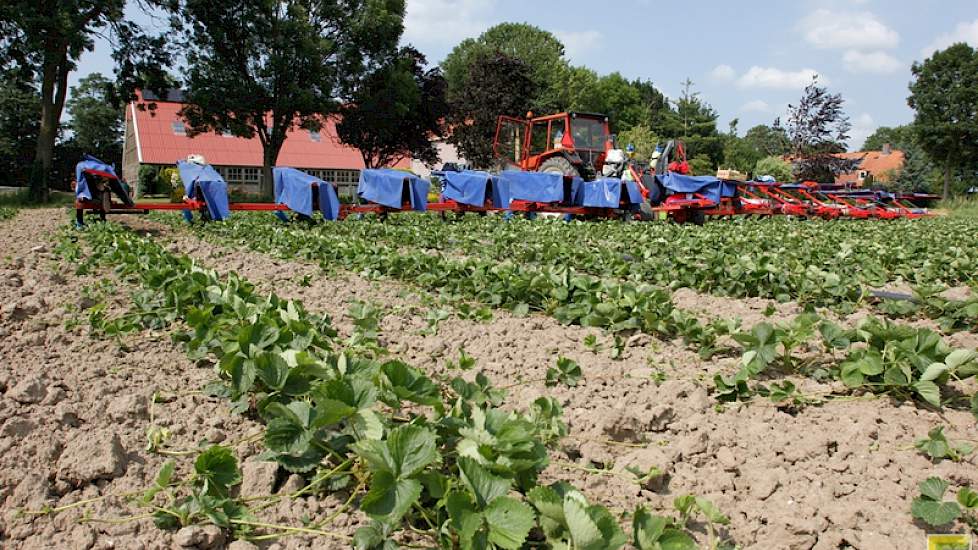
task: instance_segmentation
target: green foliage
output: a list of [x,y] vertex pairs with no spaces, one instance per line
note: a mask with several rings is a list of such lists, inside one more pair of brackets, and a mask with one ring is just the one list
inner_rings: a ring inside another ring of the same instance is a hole
[[546,385],[551,386],[561,384],[571,387],[576,386],[581,377],[581,368],[576,362],[568,358],[562,357],[558,357],[556,367],[549,367],[546,374]]
[[916,441],[915,447],[934,461],[939,462],[944,459],[950,459],[957,462],[974,451],[974,447],[967,443],[962,442],[954,443],[950,442],[943,433],[944,426],[937,426],[929,431],[927,437]]
[[215,4],[207,2],[184,2],[174,22],[186,60],[182,76],[189,100],[180,113],[190,127],[190,134],[228,131],[239,137],[258,138],[263,146],[264,174],[261,184],[263,195],[272,195],[271,172],[288,132],[298,128],[319,130],[324,117],[339,111],[338,98],[349,98],[371,64],[389,57],[395,50],[403,28],[404,5],[403,1],[298,2],[273,9],[263,0],[249,0],[232,4]]
[[[464,66],[466,77],[452,89],[448,122],[452,130],[448,141],[456,146],[461,156],[477,168],[489,168],[495,161],[495,155],[492,149],[499,116],[524,117],[530,105],[529,98],[534,86],[530,67],[521,60],[496,52],[475,54]],[[446,67],[446,78],[450,74]],[[522,146],[514,142],[513,147]]]
[[779,126],[775,127],[761,124],[753,127],[748,130],[742,139],[763,157],[773,157],[780,158],[790,152],[789,141],[784,129]]
[[156,167],[152,165],[140,165],[138,174],[137,185],[137,191],[140,196],[145,195],[153,194],[159,191],[168,191],[170,186],[160,186],[158,189],[158,182],[160,178],[160,170]]
[[943,195],[945,199],[949,197],[952,170],[978,162],[978,115],[973,107],[978,101],[978,51],[964,43],[958,43],[935,53],[922,63],[914,63],[911,69],[914,77],[910,87],[911,94],[907,103],[916,111],[913,129],[917,144],[945,171]]
[[619,131],[617,135],[617,143],[620,148],[625,148],[630,144],[635,147],[635,154],[634,158],[640,162],[650,162],[651,158],[656,146],[660,141],[659,137],[654,134],[649,126],[645,124],[637,124],[626,130]]
[[143,505],[153,505],[159,494],[166,494],[166,503],[161,506],[153,506],[157,509],[153,514],[154,523],[161,529],[173,529],[197,523],[208,522],[231,531],[238,535],[246,534],[249,528],[240,522],[254,521],[244,502],[229,497],[231,488],[241,482],[241,474],[237,462],[228,447],[212,446],[198,455],[194,463],[193,473],[188,480],[179,483],[174,477],[175,464],[171,461],[165,463],[158,474],[152,487],[145,492],[140,500]]
[[[454,100],[466,94],[465,90],[486,82],[482,81],[479,72],[471,69],[482,59],[500,56],[517,61],[526,67],[526,75],[530,83],[524,96],[525,104],[520,115],[531,109],[541,113],[555,111],[560,108],[560,102],[562,78],[567,67],[563,44],[551,33],[532,25],[524,23],[503,23],[491,27],[476,38],[464,40],[455,47],[441,64],[448,84],[450,97]],[[497,114],[511,114],[506,111]],[[466,160],[472,161],[467,155]]]
[[28,169],[32,160],[39,130],[40,102],[34,81],[10,75],[0,80],[0,169],[6,175],[7,185],[26,185],[28,180]]
[[80,148],[108,163],[120,165],[122,160],[123,112],[122,106],[114,102],[114,83],[99,73],[91,73],[80,80],[78,86],[71,87],[70,96],[66,104],[68,114],[71,118],[68,126],[72,131],[73,139]]
[[445,81],[438,68],[426,69],[426,58],[412,47],[403,47],[397,54],[366,76],[349,103],[342,111],[342,118],[335,128],[341,141],[358,149],[367,168],[391,166],[404,159],[417,159],[431,166],[438,162],[438,153],[432,138],[442,137],[444,120],[448,113]]
[[716,166],[711,158],[706,155],[696,155],[689,159],[690,170],[693,175],[705,176],[716,175]]
[[952,501],[943,501],[943,497],[948,487],[948,482],[936,477],[932,477],[920,483],[919,487],[921,494],[913,500],[911,509],[913,517],[919,519],[932,526],[941,526],[951,523],[960,516],[961,510],[958,504]]
[[773,176],[779,182],[789,182],[793,181],[792,170],[791,164],[776,156],[768,156],[757,161],[752,170],[755,178],[767,175]]

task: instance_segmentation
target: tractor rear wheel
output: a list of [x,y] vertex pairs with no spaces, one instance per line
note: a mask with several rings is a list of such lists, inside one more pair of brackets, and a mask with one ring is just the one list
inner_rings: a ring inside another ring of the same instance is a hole
[[562,156],[555,156],[548,159],[541,164],[538,169],[538,172],[558,173],[565,176],[580,177],[580,173],[568,159]]

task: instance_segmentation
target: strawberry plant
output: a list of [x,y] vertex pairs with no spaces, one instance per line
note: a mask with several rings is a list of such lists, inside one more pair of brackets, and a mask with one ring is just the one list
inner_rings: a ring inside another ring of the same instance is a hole
[[934,461],[939,462],[944,459],[950,459],[954,461],[959,461],[974,451],[974,446],[964,442],[951,443],[943,433],[944,427],[940,425],[930,430],[927,437],[916,441],[915,447]]

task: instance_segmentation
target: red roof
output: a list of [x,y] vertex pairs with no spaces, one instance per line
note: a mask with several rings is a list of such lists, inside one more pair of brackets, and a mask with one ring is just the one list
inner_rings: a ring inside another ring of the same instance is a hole
[[888,152],[876,151],[868,151],[836,154],[837,157],[858,161],[857,166],[850,172],[838,175],[835,183],[858,183],[861,179],[858,174],[861,170],[873,175],[874,180],[884,182],[888,181],[890,176],[902,169],[905,161],[905,153],[900,150],[892,150]]
[[[126,112],[127,119],[134,117],[139,162],[149,164],[171,164],[192,154],[201,154],[209,164],[224,166],[261,166],[263,162],[263,151],[259,138],[248,139],[212,133],[201,134],[192,138],[174,129],[186,129],[177,113],[184,104],[177,102],[153,100],[156,106],[153,110],[140,108],[141,99],[131,103]],[[364,163],[358,150],[340,143],[336,133],[335,120],[330,118],[319,131],[319,141],[314,141],[314,134],[301,128],[289,131],[276,165],[312,169],[364,169]],[[409,161],[398,163],[398,167],[409,165]]]

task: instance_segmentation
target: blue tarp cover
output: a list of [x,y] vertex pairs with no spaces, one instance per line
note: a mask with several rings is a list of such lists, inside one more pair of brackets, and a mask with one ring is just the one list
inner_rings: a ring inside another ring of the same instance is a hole
[[314,184],[318,185],[319,199],[319,205],[325,219],[330,220],[338,219],[340,203],[335,190],[331,184],[299,170],[289,167],[274,167],[273,172],[275,201],[280,204],[284,204],[294,211],[307,216],[312,216],[313,206],[311,187]]
[[575,204],[579,206],[592,207],[619,208],[622,188],[624,182],[627,195],[627,201],[632,204],[639,204],[642,200],[641,193],[636,182],[609,178],[586,182],[581,182],[576,195]]
[[673,193],[698,193],[715,203],[719,203],[722,197],[733,197],[737,191],[735,182],[724,181],[711,176],[687,176],[673,172],[669,172],[656,178],[669,191]]
[[491,197],[493,206],[497,208],[509,208],[509,198],[508,187],[502,179],[484,172],[474,171],[450,172],[443,173],[445,181],[443,196],[447,199],[453,200],[461,204],[479,207],[485,206],[486,198],[486,188],[491,185]]
[[508,170],[500,173],[500,178],[505,181],[508,186],[511,200],[521,200],[542,203],[554,203],[563,202],[572,203],[579,187],[583,180],[575,177],[572,182],[569,196],[565,197],[564,190],[564,176],[558,173],[546,172],[527,172],[512,170]]
[[115,175],[114,166],[106,164],[93,156],[85,154],[82,160],[76,166],[76,187],[75,189],[76,199],[92,200],[92,196],[89,187],[85,170],[96,170],[109,173]]
[[185,196],[193,198],[195,184],[200,187],[211,218],[218,221],[227,219],[230,215],[227,184],[216,170],[209,165],[199,165],[181,160],[177,162],[177,167],[185,189]]
[[361,171],[357,192],[359,197],[370,202],[396,209],[402,209],[402,195],[405,179],[409,184],[409,195],[412,208],[417,211],[427,211],[427,198],[430,182],[407,172],[391,169],[366,169]]

